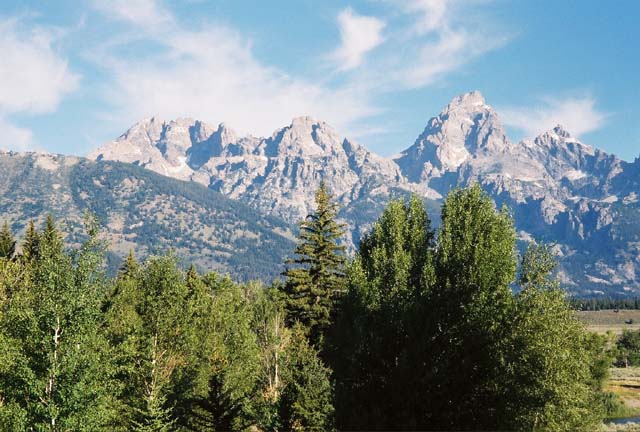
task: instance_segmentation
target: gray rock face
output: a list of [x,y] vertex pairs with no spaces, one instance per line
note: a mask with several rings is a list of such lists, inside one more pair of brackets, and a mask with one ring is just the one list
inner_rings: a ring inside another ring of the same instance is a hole
[[420,186],[407,182],[394,162],[375,155],[353,141],[340,136],[327,124],[308,117],[294,118],[290,125],[276,131],[269,138],[241,137],[222,124],[215,129],[199,121],[187,119],[165,122],[153,118],[137,124],[116,140],[106,144],[91,154],[89,158],[99,160],[115,160],[137,164],[161,174],[184,180],[193,180],[231,197],[245,202],[266,213],[276,215],[294,223],[304,218],[313,204],[315,191],[323,178],[343,207],[366,195],[388,195],[391,188],[397,187],[409,190],[421,190]]
[[230,197],[244,202],[264,213],[279,216],[290,222],[301,220],[313,206],[313,195],[321,180],[325,180],[340,202],[354,241],[366,230],[390,196],[415,192],[429,199],[441,200],[452,187],[480,183],[492,196],[498,205],[507,205],[513,210],[521,240],[535,239],[555,243],[557,252],[562,257],[560,275],[568,290],[583,293],[639,293],[640,286],[640,159],[630,163],[580,142],[559,126],[531,140],[511,143],[497,113],[489,106],[478,91],[455,97],[439,115],[430,119],[415,143],[393,160],[375,155],[353,141],[340,135],[325,123],[303,116],[266,138],[240,137],[222,123],[217,129],[199,121],[187,119],[165,122],[153,118],[137,124],[115,141],[106,144],[89,156],[95,159],[117,160],[137,164],[162,174],[203,184]]

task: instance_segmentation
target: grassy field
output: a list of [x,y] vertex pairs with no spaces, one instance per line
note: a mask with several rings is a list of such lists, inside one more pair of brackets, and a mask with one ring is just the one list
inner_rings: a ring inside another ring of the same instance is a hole
[[628,410],[628,416],[640,416],[640,367],[630,367],[628,368],[612,368],[610,371],[610,376],[605,389],[614,393],[618,396]]
[[603,334],[609,332],[617,334],[621,334],[623,330],[640,330],[640,310],[620,310],[616,312],[613,310],[603,310],[599,311],[580,311],[576,312],[579,318],[587,327],[591,331]]
[[[622,417],[636,417],[640,416],[640,367],[630,367],[628,368],[612,368],[610,371],[610,376],[604,390],[615,393],[624,405],[624,409],[618,414]],[[619,425],[608,424],[602,429],[608,431],[640,431],[640,424],[634,423],[635,424]]]
[[[588,330],[601,334],[609,333],[612,337],[611,344],[615,341],[614,335],[619,335],[625,330],[640,330],[640,310],[604,310],[600,311],[580,311],[576,312],[579,319],[586,325]],[[631,367],[627,368],[612,368],[604,390],[614,393],[624,405],[624,409],[618,414],[622,417],[635,417],[640,416],[640,367]],[[640,424],[632,424],[620,425],[608,424],[603,427],[602,431],[613,432],[628,432],[635,431],[640,432]]]

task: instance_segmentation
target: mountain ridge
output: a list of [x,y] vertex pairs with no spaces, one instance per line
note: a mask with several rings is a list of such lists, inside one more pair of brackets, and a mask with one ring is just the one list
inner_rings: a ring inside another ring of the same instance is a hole
[[250,207],[193,182],[180,181],[127,163],[108,161],[95,162],[81,157],[35,153],[0,152],[0,217],[11,225],[18,238],[22,236],[30,219],[41,225],[47,214],[51,214],[58,220],[70,246],[77,244],[83,239],[83,211],[88,210],[97,215],[102,227],[102,238],[107,245],[111,273],[118,267],[121,260],[131,249],[141,258],[154,254],[172,252],[179,257],[203,269],[228,273],[238,280],[261,279],[268,283],[282,272],[282,259],[293,251],[295,243],[295,227],[276,217],[258,214]]
[[639,232],[640,160],[626,162],[611,154],[583,143],[559,125],[533,138],[514,143],[509,138],[497,112],[488,104],[479,91],[458,95],[437,115],[428,120],[426,126],[415,142],[393,158],[382,158],[351,139],[341,135],[326,123],[307,116],[294,118],[290,124],[278,129],[269,137],[240,136],[223,123],[215,127],[198,120],[182,119],[167,121],[152,118],[135,125],[117,139],[102,146],[88,156],[95,159],[113,159],[138,165],[161,174],[199,183],[256,209],[261,213],[275,215],[293,224],[303,218],[313,206],[313,195],[321,179],[326,180],[342,208],[341,215],[348,225],[352,246],[368,228],[390,197],[416,193],[436,206],[451,188],[479,182],[498,204],[512,208],[521,240],[536,239],[554,243],[561,260],[560,276],[569,289],[595,294],[607,292],[640,292]]

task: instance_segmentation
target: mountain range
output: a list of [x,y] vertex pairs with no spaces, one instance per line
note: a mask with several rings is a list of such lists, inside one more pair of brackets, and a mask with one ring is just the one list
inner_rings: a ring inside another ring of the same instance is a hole
[[[513,212],[521,245],[532,240],[552,243],[560,259],[559,278],[568,291],[585,295],[636,295],[640,289],[640,158],[631,163],[583,143],[559,125],[533,139],[512,143],[499,116],[479,92],[471,92],[454,98],[439,114],[428,121],[425,128],[412,145],[394,157],[386,158],[374,154],[353,140],[342,136],[326,123],[309,117],[294,118],[290,125],[277,130],[269,137],[240,136],[224,123],[215,127],[198,120],[182,119],[168,121],[152,118],[139,122],[114,141],[106,143],[87,157],[95,163],[79,159],[77,165],[92,172],[94,177],[79,181],[82,186],[92,182],[115,161],[122,162],[116,170],[130,170],[119,180],[132,182],[145,171],[161,174],[148,182],[170,185],[170,181],[197,186],[204,199],[192,204],[191,211],[206,213],[207,200],[243,206],[253,217],[247,226],[267,216],[271,218],[263,232],[280,238],[281,250],[254,249],[254,253],[267,253],[275,262],[290,252],[292,227],[313,208],[313,196],[321,180],[325,181],[341,206],[340,216],[349,226],[347,244],[352,248],[379,215],[388,199],[415,193],[423,198],[436,224],[441,202],[452,188],[477,182],[492,196],[498,206],[507,206]],[[237,272],[229,262],[221,263],[220,254],[199,259],[202,265]],[[169,201],[162,204],[162,187],[157,187],[156,209],[162,213],[173,212],[176,206]],[[108,218],[113,211],[110,203],[85,202]],[[204,219],[183,225],[183,235],[203,230]],[[227,223],[212,217],[210,223],[223,228]],[[117,199],[124,210],[128,199],[119,194]],[[146,185],[138,185],[137,193],[145,194]],[[123,221],[125,227],[145,222]]]

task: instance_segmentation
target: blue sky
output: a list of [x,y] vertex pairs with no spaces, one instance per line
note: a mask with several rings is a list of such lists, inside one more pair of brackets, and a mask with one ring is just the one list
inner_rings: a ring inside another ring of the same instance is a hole
[[194,117],[214,124],[224,122],[241,133],[268,135],[298,115],[310,115],[332,124],[341,134],[349,136],[382,155],[392,155],[409,146],[427,123],[454,95],[479,89],[503,119],[513,140],[535,136],[559,123],[583,141],[632,161],[640,152],[640,25],[640,2],[633,0],[609,2],[581,0],[549,1],[464,0],[262,1],[220,0],[35,0],[0,2],[0,132],[0,148],[19,150],[35,149],[81,155],[120,134],[137,121],[154,115],[164,119]]

